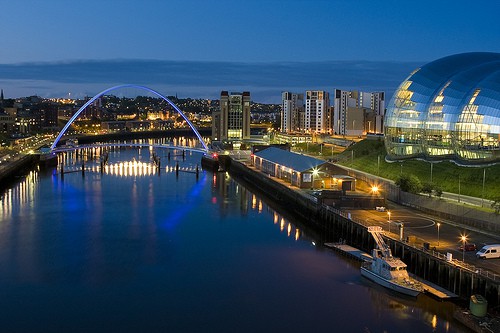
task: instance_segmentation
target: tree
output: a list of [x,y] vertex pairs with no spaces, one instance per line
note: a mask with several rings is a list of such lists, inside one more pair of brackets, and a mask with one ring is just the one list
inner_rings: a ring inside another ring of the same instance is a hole
[[429,195],[430,198],[432,194],[435,187],[433,183],[427,182],[425,182],[422,186],[422,192]]
[[434,185],[434,190],[433,188],[434,194],[434,195],[440,198],[442,196],[443,192],[442,187],[438,185]]
[[407,192],[417,194],[421,192],[422,190],[422,185],[419,179],[415,175],[409,174],[406,174],[399,176],[395,183],[395,184],[399,186],[401,190]]
[[500,213],[500,198],[496,198],[491,204],[491,206],[494,210],[496,215],[499,215]]

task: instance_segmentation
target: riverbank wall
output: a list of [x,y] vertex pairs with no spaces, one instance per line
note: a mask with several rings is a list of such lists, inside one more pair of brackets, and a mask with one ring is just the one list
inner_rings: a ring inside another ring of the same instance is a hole
[[35,167],[39,160],[39,155],[24,155],[17,159],[6,163],[4,162],[0,167],[0,187],[3,187],[10,183],[14,181],[16,176],[19,176],[24,174],[29,170]]
[[[275,179],[242,163],[232,160],[228,157],[224,157],[222,164],[232,177],[250,185],[255,190],[278,203],[305,221],[308,227],[317,230],[322,243],[339,241],[341,239],[350,245],[369,253],[376,245],[372,236],[368,231],[368,226],[366,222],[353,220],[348,213],[317,202],[314,197]],[[452,292],[464,300],[468,300],[472,294],[482,294],[488,301],[489,307],[494,307],[500,304],[500,276],[479,270],[455,260],[449,261],[445,254],[434,251],[408,243],[394,235],[384,235],[384,239],[391,249],[393,255],[401,258],[408,266],[409,272]]]

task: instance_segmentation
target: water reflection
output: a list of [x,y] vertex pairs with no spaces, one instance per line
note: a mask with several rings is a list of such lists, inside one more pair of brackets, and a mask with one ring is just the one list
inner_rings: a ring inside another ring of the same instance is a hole
[[[78,169],[83,159],[88,174],[68,173],[62,181],[57,168],[55,175],[32,172],[3,194],[1,205],[0,240],[0,301],[5,321],[24,326],[16,331],[39,331],[54,319],[50,314],[57,313],[58,331],[71,331],[77,325],[86,331],[125,331],[130,327],[135,331],[235,331],[309,331],[332,330],[342,332],[461,332],[452,322],[450,303],[439,303],[425,296],[416,300],[402,298],[360,277],[358,263],[324,250],[321,244],[321,237],[282,210],[277,209],[224,173],[202,173],[198,180],[193,174],[171,171],[176,162],[187,169],[195,167],[200,160],[194,156],[171,156],[170,165],[159,150],[122,148],[61,155],[66,170]],[[166,161],[159,174],[151,158],[154,151]],[[100,172],[100,157],[109,154],[108,172]],[[8,320],[27,312],[31,315],[25,320]],[[106,323],[104,329],[94,323]],[[169,323],[181,325],[172,328]]]

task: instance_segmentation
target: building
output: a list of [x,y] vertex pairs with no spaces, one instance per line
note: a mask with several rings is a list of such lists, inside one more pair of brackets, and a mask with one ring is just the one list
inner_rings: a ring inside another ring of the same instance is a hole
[[500,159],[500,53],[477,52],[458,54],[436,60],[415,70],[401,84],[388,104],[385,125],[385,144],[389,159],[396,160],[412,158],[421,158],[429,160],[452,160],[459,164],[475,164],[498,163]]
[[385,96],[384,92],[371,92],[347,91],[335,89],[334,94],[333,120],[332,124],[334,133],[338,135],[355,136],[359,136],[368,133],[383,133],[383,123],[385,108]]
[[300,117],[303,116],[304,110],[304,94],[301,94],[289,92],[282,92],[282,101],[281,124],[281,133],[288,133],[298,131],[300,131]]
[[385,92],[371,92],[370,95],[370,108],[373,112],[373,118],[367,120],[368,129],[366,133],[373,133],[378,134],[383,133],[384,129],[385,105]]
[[0,112],[0,133],[9,135],[13,133],[14,133],[15,127],[15,117],[3,112]]
[[304,123],[302,127],[305,131],[309,132],[318,133],[329,133],[331,129],[327,127],[328,113],[330,111],[329,102],[329,96],[328,92],[324,91],[306,91],[306,97],[305,110]]
[[251,154],[252,165],[257,169],[271,176],[279,178],[293,186],[310,189],[333,189],[355,191],[355,182],[354,178],[345,175],[345,171],[328,162],[305,155],[295,153],[282,149],[274,147],[270,147]]
[[221,91],[220,106],[218,111],[214,112],[212,122],[212,141],[231,142],[236,142],[248,139],[250,138],[250,103],[251,101],[249,92],[237,93],[229,93],[226,91]]

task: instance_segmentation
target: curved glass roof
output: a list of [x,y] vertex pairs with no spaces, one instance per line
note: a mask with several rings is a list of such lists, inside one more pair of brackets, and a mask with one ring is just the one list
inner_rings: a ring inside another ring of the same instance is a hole
[[486,164],[500,162],[500,53],[481,53],[477,52],[453,55],[433,61],[414,71],[401,84],[388,104],[385,120],[385,143],[389,159],[396,160],[411,158],[421,158],[429,160],[451,159],[460,164]]

